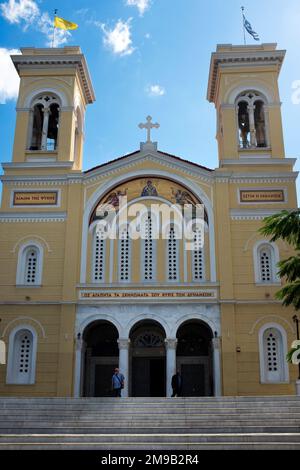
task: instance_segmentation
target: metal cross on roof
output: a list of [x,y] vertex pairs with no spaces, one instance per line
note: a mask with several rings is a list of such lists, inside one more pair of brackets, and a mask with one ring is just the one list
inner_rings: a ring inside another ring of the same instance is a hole
[[156,123],[152,123],[152,118],[151,116],[147,116],[147,123],[140,123],[138,127],[141,129],[146,129],[147,131],[147,143],[151,143],[151,130],[154,128],[158,129],[160,126],[160,124]]

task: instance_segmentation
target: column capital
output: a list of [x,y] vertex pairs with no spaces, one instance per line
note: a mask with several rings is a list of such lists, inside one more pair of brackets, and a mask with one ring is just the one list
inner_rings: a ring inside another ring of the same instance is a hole
[[166,337],[165,342],[167,349],[172,349],[176,350],[178,341],[177,338],[167,338]]
[[221,338],[219,337],[215,337],[212,339],[212,343],[214,350],[220,349],[221,347]]
[[76,338],[76,349],[77,351],[81,351],[83,347],[84,341],[81,336],[80,338]]
[[119,351],[121,349],[129,349],[130,343],[130,339],[126,338],[119,338],[117,341],[119,347]]

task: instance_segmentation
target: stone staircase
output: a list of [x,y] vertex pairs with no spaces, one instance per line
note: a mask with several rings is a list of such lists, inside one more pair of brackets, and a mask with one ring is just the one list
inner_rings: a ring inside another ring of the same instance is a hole
[[238,397],[168,398],[78,398],[0,398],[0,450],[8,449],[19,450],[23,449],[138,450],[190,450],[213,449],[300,449],[300,397],[291,396],[279,397]]

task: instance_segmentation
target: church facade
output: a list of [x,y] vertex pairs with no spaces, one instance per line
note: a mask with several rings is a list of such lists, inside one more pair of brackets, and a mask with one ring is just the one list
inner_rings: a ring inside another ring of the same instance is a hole
[[[151,135],[155,127],[150,118],[139,127],[147,129],[147,138],[138,151],[82,172],[85,108],[96,100],[84,56],[78,47],[51,49],[26,48],[11,58],[21,78],[12,162],[3,164],[3,187],[0,217],[0,336],[6,346],[6,364],[0,366],[0,396],[110,396],[111,373],[118,364],[125,377],[124,396],[171,396],[171,376],[180,369],[183,379],[183,396],[259,395],[293,394],[297,371],[286,363],[285,355],[295,337],[292,309],[283,307],[274,297],[282,282],[277,276],[276,263],[292,253],[284,242],[271,243],[259,234],[263,218],[281,210],[297,208],[294,165],[295,159],[285,157],[278,80],[285,53],[272,43],[252,46],[219,45],[211,58],[207,98],[216,108],[219,166],[214,170],[159,150]],[[153,207],[180,213],[190,206],[191,239],[179,235],[175,217],[169,219],[164,231],[149,209]],[[116,215],[115,236],[108,236],[106,223]],[[194,224],[194,210],[202,207],[201,230]],[[124,206],[128,217],[120,222]],[[134,237],[130,221],[136,219]]]

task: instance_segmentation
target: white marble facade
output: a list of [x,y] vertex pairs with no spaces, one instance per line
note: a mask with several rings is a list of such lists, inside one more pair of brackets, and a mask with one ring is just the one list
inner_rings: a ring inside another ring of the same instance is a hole
[[220,309],[218,304],[169,302],[171,303],[147,303],[133,304],[129,303],[101,304],[80,304],[77,309],[76,322],[76,337],[77,341],[75,371],[75,397],[81,396],[83,384],[83,343],[82,339],[85,328],[93,322],[102,320],[110,322],[117,328],[119,336],[118,342],[119,348],[119,367],[126,378],[123,396],[128,396],[129,358],[130,332],[137,323],[147,320],[158,322],[165,331],[166,363],[166,386],[167,396],[171,396],[171,378],[176,370],[176,335],[179,327],[187,321],[199,320],[207,324],[210,328],[214,337],[212,341],[213,351],[214,396],[221,396],[221,375],[220,322]]

